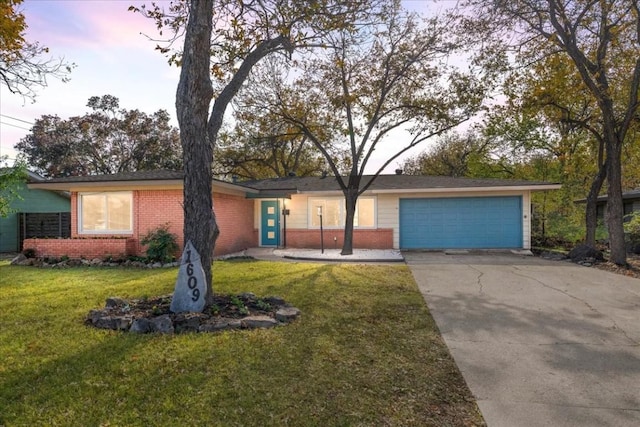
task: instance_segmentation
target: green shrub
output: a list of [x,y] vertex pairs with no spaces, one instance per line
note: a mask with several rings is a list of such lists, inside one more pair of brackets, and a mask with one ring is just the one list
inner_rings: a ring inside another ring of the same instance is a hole
[[143,245],[147,246],[146,253],[148,259],[152,261],[163,262],[169,262],[175,259],[174,255],[179,248],[177,241],[177,236],[169,231],[169,223],[168,223],[148,232],[141,241]]
[[640,212],[634,212],[631,214],[626,216],[625,219],[628,218],[628,221],[625,221],[624,225],[624,230],[631,240],[632,241],[636,241],[640,242]]

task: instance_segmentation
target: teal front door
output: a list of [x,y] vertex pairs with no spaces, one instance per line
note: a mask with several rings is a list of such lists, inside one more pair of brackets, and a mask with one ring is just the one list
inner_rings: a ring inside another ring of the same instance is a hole
[[261,201],[261,246],[273,246],[277,247],[279,244],[279,206],[278,201],[272,200]]

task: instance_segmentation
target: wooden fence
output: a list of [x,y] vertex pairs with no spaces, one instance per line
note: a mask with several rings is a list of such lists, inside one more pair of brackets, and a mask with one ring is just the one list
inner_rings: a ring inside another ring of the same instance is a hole
[[21,213],[19,223],[20,237],[19,239],[21,251],[24,239],[33,238],[71,238],[71,217],[70,212],[59,212],[57,213]]

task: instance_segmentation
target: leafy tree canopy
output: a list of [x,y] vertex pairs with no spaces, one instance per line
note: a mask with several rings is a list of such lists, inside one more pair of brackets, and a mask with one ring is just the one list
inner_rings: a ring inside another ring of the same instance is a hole
[[275,123],[267,129],[248,129],[237,126],[230,132],[222,132],[219,136],[214,154],[213,173],[218,176],[251,180],[290,176],[292,174],[299,176],[308,176],[319,175],[327,169],[324,159],[309,141],[307,137],[292,127],[279,126]]
[[[209,0],[171,1],[162,5],[152,4],[150,8],[129,8],[154,20],[159,30],[169,32],[169,44],[157,48],[170,55],[170,61],[181,65],[181,73],[176,95],[176,107],[183,150],[185,219],[184,234],[186,241],[191,241],[201,257],[207,283],[206,300],[209,305],[214,300],[211,284],[211,258],[219,232],[212,207],[211,187],[213,152],[227,107],[243,85],[254,66],[271,54],[284,53],[291,55],[296,48],[308,47],[323,33],[339,28],[347,29],[356,26],[356,17],[366,15],[370,0],[321,0],[310,2],[269,0],[265,1]],[[181,38],[185,39],[182,50],[172,50],[171,42]],[[212,83],[212,75],[215,80],[215,91]]]
[[128,110],[119,108],[119,98],[109,95],[91,97],[87,105],[93,111],[82,116],[72,117],[66,120],[54,115],[45,115],[35,121],[30,133],[17,144],[16,148],[35,171],[46,177],[106,174],[143,170],[163,169],[176,170],[181,168],[181,150],[178,130],[169,124],[170,117],[164,109],[149,115],[138,110]]
[[[566,75],[571,79],[578,76],[583,94],[590,99],[588,107],[597,112],[595,120],[589,120],[590,131],[600,142],[602,155],[597,156],[598,162],[603,159],[587,197],[587,222],[593,231],[595,222],[595,200],[606,176],[608,197],[607,220],[612,262],[621,265],[626,264],[626,252],[624,243],[622,189],[622,149],[634,141],[634,122],[638,121],[640,81],[640,11],[637,0],[574,0],[566,1],[554,0],[540,1],[536,0],[502,1],[467,0],[465,4],[473,14],[466,23],[466,30],[483,40],[483,44],[491,46],[490,52],[511,50],[517,66],[529,68],[541,62],[556,59],[558,64],[568,66]],[[587,242],[592,243],[594,235],[587,232]],[[564,121],[571,124],[571,118],[565,112]],[[572,125],[585,126],[578,122]],[[559,106],[567,106],[562,101]]]
[[15,199],[20,198],[18,191],[20,187],[20,184],[25,182],[27,177],[26,166],[21,162],[17,162],[11,167],[6,164],[7,160],[7,156],[2,156],[0,159],[0,218],[5,217],[12,212],[11,204]]
[[47,86],[47,76],[54,76],[66,81],[73,65],[67,63],[62,59],[55,60],[47,57],[49,49],[37,42],[26,41],[25,34],[27,26],[24,14],[18,9],[23,0],[0,0],[0,81],[10,92],[33,100],[36,95],[35,88]]
[[[448,30],[451,24],[450,16],[427,19],[407,12],[397,4],[381,9],[373,24],[348,31],[333,31],[323,38],[326,49],[309,58],[295,58],[295,70],[284,73],[273,66],[253,75],[255,83],[248,85],[241,97],[243,110],[268,111],[298,128],[323,155],[345,195],[346,207],[345,239],[342,254],[352,253],[353,216],[357,199],[374,180],[362,178],[375,150],[383,146],[390,148],[392,153],[375,172],[375,177],[391,162],[409,149],[466,121],[481,107],[485,90],[481,76],[461,71],[448,63],[448,58],[462,47]],[[390,138],[394,131],[408,131],[409,137],[401,141]]]
[[491,147],[487,139],[483,139],[476,131],[470,130],[464,135],[454,132],[445,134],[431,147],[418,155],[408,158],[400,165],[405,173],[413,175],[428,175],[462,177],[488,177],[498,175],[491,170],[495,167],[495,160],[491,158]]

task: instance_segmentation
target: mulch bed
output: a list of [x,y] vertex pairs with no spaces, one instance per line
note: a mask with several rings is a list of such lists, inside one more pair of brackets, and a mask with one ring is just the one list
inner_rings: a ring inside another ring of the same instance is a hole
[[627,262],[628,266],[626,267],[619,266],[611,262],[606,261],[604,262],[598,262],[593,265],[594,268],[596,268],[614,273],[636,278],[640,279],[640,255],[634,254],[628,254],[627,258]]

